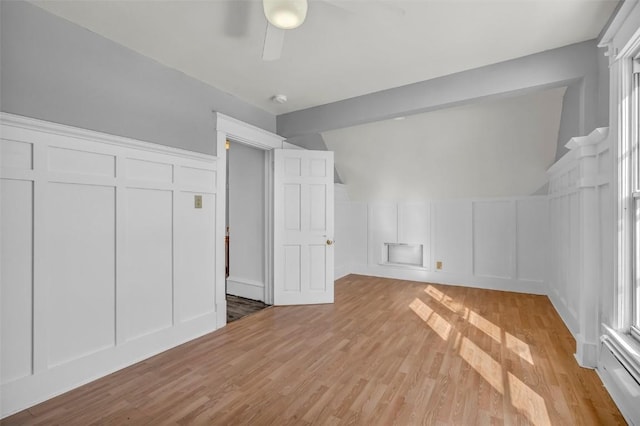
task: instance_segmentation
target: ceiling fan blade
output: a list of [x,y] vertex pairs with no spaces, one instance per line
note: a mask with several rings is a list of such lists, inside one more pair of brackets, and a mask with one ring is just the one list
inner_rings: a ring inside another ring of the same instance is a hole
[[271,61],[276,60],[280,58],[283,46],[285,31],[267,23],[263,52],[262,56],[263,60],[267,61]]

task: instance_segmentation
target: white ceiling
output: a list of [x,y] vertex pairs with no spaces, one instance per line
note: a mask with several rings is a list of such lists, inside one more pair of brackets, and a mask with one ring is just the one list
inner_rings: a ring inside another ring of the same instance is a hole
[[[287,32],[282,57],[278,61],[266,62],[260,59],[266,25],[260,0],[162,1],[100,1],[34,1],[39,6],[170,67],[181,71],[274,114],[280,114],[420,81],[594,38],[598,35],[616,5],[616,1],[584,0],[472,0],[395,1],[351,0],[341,7],[320,0],[310,0],[307,20],[300,28]],[[275,105],[269,98],[276,93],[286,94],[290,101],[284,105]]]
[[495,197],[527,195],[535,192],[547,182],[546,171],[554,161],[563,98],[566,88],[559,88],[505,99],[488,101],[411,116],[401,121],[389,120],[322,133],[328,149],[335,152],[336,168],[347,187],[351,200],[366,201],[408,201],[473,197]]

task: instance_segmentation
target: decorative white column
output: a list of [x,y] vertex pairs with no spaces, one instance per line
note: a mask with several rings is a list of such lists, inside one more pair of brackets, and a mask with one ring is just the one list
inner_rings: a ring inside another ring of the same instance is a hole
[[579,217],[573,219],[579,221],[579,250],[578,275],[579,301],[578,306],[579,328],[576,338],[576,358],[581,367],[595,368],[597,364],[600,331],[599,306],[599,293],[601,284],[599,220],[598,187],[599,172],[598,167],[598,147],[601,142],[605,141],[608,135],[608,128],[598,128],[585,137],[573,137],[566,146],[575,153],[575,160],[578,164],[579,174],[577,185],[580,200]]

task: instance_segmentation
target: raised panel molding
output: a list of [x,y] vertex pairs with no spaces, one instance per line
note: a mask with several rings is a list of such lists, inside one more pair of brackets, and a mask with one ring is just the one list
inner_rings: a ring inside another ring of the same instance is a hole
[[[2,249],[0,295],[2,306],[0,417],[6,416],[209,332],[225,324],[218,311],[224,302],[216,297],[220,283],[216,283],[216,241],[222,240],[217,224],[218,161],[216,157],[13,115],[0,113],[2,163],[0,168]],[[202,197],[202,208],[194,206],[194,194]]]
[[[493,199],[430,200],[421,202],[399,203],[370,203],[365,211],[353,202],[351,210],[341,207],[342,214],[354,214],[349,219],[351,227],[342,227],[346,235],[336,237],[340,240],[347,239],[349,246],[349,262],[336,269],[336,276],[344,275],[346,268],[352,273],[418,281],[422,281],[537,294],[547,294],[545,271],[547,244],[547,217],[548,205],[546,196],[530,196]],[[405,243],[415,248],[421,246],[423,251],[423,265],[385,262],[384,247]],[[366,227],[368,236],[366,248],[350,233],[359,226]],[[368,262],[362,262],[364,252],[368,253]],[[442,262],[441,269],[436,268],[436,262]]]
[[612,215],[606,207],[611,204],[609,188],[611,168],[610,145],[608,128],[598,128],[586,136],[572,138],[566,146],[571,150],[548,169],[550,210],[549,219],[550,237],[548,282],[550,299],[563,320],[576,339],[576,358],[580,366],[594,368],[597,364],[601,319],[599,305],[601,283],[604,271],[610,277],[612,271],[605,271],[612,257],[605,258],[603,247],[608,247],[612,253],[612,242],[605,241],[612,225]]
[[[33,361],[31,332],[33,325],[32,299],[33,295],[33,182],[29,181],[2,179],[0,183],[0,193],[3,199],[0,205],[0,242],[2,257],[2,267],[0,271],[0,332],[1,364],[0,379],[3,384],[31,375]],[[12,201],[7,204],[7,199]]]

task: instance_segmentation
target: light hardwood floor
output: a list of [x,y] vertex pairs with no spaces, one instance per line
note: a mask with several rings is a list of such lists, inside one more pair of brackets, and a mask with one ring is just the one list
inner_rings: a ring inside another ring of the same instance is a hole
[[107,424],[202,424],[295,425],[318,424],[407,425],[416,424],[464,425],[511,424],[562,425],[625,424],[595,372],[578,367],[574,358],[575,342],[546,297],[351,275],[336,282],[334,305],[272,307],[235,322],[222,329],[5,419],[2,424],[57,424],[70,425]]

